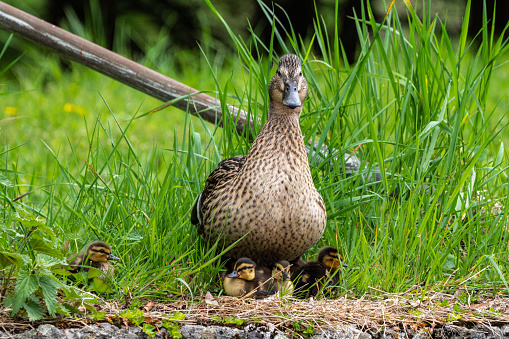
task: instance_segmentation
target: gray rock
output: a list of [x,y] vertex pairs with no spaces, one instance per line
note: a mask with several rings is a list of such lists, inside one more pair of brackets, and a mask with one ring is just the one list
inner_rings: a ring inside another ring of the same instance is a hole
[[367,333],[352,328],[346,331],[339,329],[326,329],[315,334],[310,338],[315,339],[372,339],[372,336]]
[[190,338],[215,339],[244,338],[251,339],[283,339],[288,337],[284,333],[278,330],[272,325],[263,326],[249,325],[242,329],[233,328],[221,326],[183,325],[179,331],[184,339]]
[[[49,324],[39,325],[36,330],[30,330],[20,334],[12,335],[0,331],[0,338],[29,339],[104,339],[108,338],[129,339],[146,339],[150,338],[138,327],[131,327],[127,329],[123,327],[117,327],[108,323],[102,323],[81,328],[61,329]],[[251,324],[242,329],[218,326],[184,325],[179,329],[184,339],[228,339],[232,338],[261,339],[284,339],[289,337],[271,325],[257,325]],[[429,338],[429,333],[420,333],[396,331],[389,329],[375,333],[371,335],[353,328],[347,329],[328,329],[315,333],[311,338],[316,339],[418,339]],[[432,338],[463,339],[490,339],[509,338],[509,325],[499,327],[475,326],[471,329],[446,326],[434,329]],[[165,329],[161,328],[160,333],[154,337],[158,339],[170,338]]]
[[[49,324],[40,325],[36,330],[30,330],[23,333],[12,336],[7,335],[4,333],[0,333],[0,338],[31,339],[108,339],[112,338],[125,339],[146,339],[150,337],[142,331],[139,327],[119,328],[109,323],[102,323],[96,326],[96,324],[81,328],[73,328],[63,330]],[[165,338],[166,330],[160,329],[162,335],[157,334],[155,338]]]

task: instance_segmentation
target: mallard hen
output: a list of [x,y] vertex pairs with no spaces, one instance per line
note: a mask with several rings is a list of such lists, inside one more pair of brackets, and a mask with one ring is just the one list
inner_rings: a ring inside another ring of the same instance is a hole
[[71,268],[70,272],[75,273],[81,270],[88,272],[91,266],[92,267],[104,272],[97,277],[104,281],[106,280],[105,274],[111,279],[114,274],[114,266],[108,261],[120,261],[121,259],[113,255],[110,246],[106,243],[102,241],[94,241],[88,245],[86,251],[77,255],[74,255],[69,258]]
[[272,267],[279,260],[297,261],[302,254],[316,243],[322,235],[326,224],[326,209],[322,198],[314,186],[299,122],[303,102],[308,94],[307,82],[301,72],[301,61],[296,55],[288,54],[280,58],[276,73],[271,80],[269,86],[269,104],[268,119],[246,156],[239,156],[223,160],[210,175],[205,183],[205,187],[193,207],[191,219],[192,223],[198,225],[198,232],[210,245],[220,239],[219,248],[229,246],[241,239],[238,244],[227,253],[229,258],[250,257],[262,266]]

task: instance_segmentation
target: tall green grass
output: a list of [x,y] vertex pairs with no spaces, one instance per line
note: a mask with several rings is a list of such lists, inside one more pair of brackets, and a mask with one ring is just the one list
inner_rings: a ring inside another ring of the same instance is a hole
[[[250,41],[242,41],[223,20],[238,54],[227,56],[233,63],[217,63],[207,51],[196,59],[201,80],[206,77],[209,89],[197,82],[195,87],[215,90],[223,105],[232,104],[248,112],[258,133],[267,116],[267,85],[279,57],[274,47],[300,55],[310,91],[300,120],[305,142],[329,149],[325,159],[309,155],[313,178],[327,206],[328,222],[323,239],[307,253],[311,258],[323,244],[339,247],[349,266],[341,272],[340,293],[355,296],[381,291],[402,292],[418,284],[425,290],[465,288],[480,291],[507,293],[507,255],[508,160],[503,137],[507,127],[501,123],[506,112],[489,105],[490,83],[508,45],[504,35],[497,37],[487,32],[491,24],[485,14],[485,27],[473,42],[466,37],[471,6],[467,6],[461,37],[449,37],[441,19],[432,15],[431,2],[427,2],[421,17],[408,5],[406,27],[392,9],[382,22],[376,23],[370,11],[355,15],[361,51],[357,64],[348,65],[337,31],[329,37],[318,9],[312,37],[301,37],[281,27],[284,16],[276,17],[270,8],[260,2],[274,33],[270,45],[264,45],[254,32]],[[69,241],[71,250],[81,250],[89,241],[99,238],[111,244],[115,254],[123,259],[112,283],[113,297],[134,304],[147,297],[169,299],[182,295],[194,297],[208,291],[222,293],[217,273],[223,265],[215,259],[221,249],[207,249],[189,221],[190,210],[207,177],[221,159],[248,152],[251,142],[235,133],[234,122],[224,116],[222,129],[185,114],[181,126],[162,125],[173,112],[163,110],[156,114],[158,123],[151,123],[152,116],[132,121],[136,115],[150,110],[140,102],[120,114],[117,106],[125,100],[111,93],[101,96],[92,89],[104,80],[96,80],[85,89],[103,107],[99,110],[87,100],[79,105],[94,112],[76,122],[65,136],[52,140],[51,134],[43,134],[36,153],[29,150],[36,141],[25,146],[10,134],[1,153],[2,249],[10,242],[21,249],[23,238],[12,238],[8,228],[25,235],[25,225],[14,218],[22,210],[43,218],[56,235],[58,247]],[[346,152],[362,159],[358,173],[346,176],[342,159]],[[374,184],[368,177],[380,172],[381,181]],[[44,129],[44,119],[33,128]],[[205,2],[222,20],[210,1]],[[31,195],[15,200],[29,191]],[[27,159],[15,159],[20,153]],[[28,96],[27,92],[10,95]]]

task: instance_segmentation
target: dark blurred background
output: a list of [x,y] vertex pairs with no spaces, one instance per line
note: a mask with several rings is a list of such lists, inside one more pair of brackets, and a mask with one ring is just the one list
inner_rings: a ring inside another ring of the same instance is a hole
[[[105,0],[7,0],[6,2],[50,22],[123,54],[132,53],[131,57],[146,53],[148,48],[159,43],[163,38],[168,45],[167,52],[171,53],[176,49],[197,49],[200,42],[214,49],[231,48],[231,40],[221,22],[202,0],[125,0],[121,1]],[[322,16],[330,38],[333,34],[335,0],[261,0],[270,9],[275,8],[277,17],[288,27],[283,10],[291,21],[296,32],[303,37],[309,37],[307,33],[311,31],[316,20],[315,5]],[[212,2],[233,30],[245,40],[249,40],[249,24],[265,44],[269,42],[271,29],[269,22],[258,1],[242,1],[223,0]],[[355,12],[359,17],[363,7],[361,0],[339,0],[339,14],[338,25],[340,36],[350,62],[354,61],[356,57],[358,39],[355,28],[355,22],[351,18]],[[453,35],[461,30],[462,18],[467,0],[433,0],[431,9],[446,21],[449,34]],[[472,0],[470,31],[471,38],[482,28],[483,0]],[[509,0],[498,1],[495,22],[496,32],[500,33],[509,20]],[[378,21],[382,19],[390,1],[374,0],[372,4]],[[406,16],[403,1],[397,1],[396,5],[403,20]],[[493,13],[495,0],[486,0],[488,13]],[[421,1],[412,1],[418,8],[423,5]]]

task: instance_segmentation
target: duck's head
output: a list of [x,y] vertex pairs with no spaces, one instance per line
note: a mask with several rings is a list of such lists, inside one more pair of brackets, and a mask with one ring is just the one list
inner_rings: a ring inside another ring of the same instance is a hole
[[238,278],[249,281],[253,280],[255,278],[255,274],[256,264],[255,262],[248,258],[241,258],[236,261],[234,268],[234,271],[227,276],[229,278]]
[[302,105],[308,93],[308,89],[307,82],[302,73],[301,66],[301,61],[298,56],[291,54],[286,54],[281,57],[279,61],[276,73],[271,80],[269,86],[269,95],[272,104],[277,105],[278,109],[278,113],[287,115],[296,114],[300,114],[302,109]]
[[330,269],[337,269],[341,266],[345,267],[349,266],[345,263],[342,264],[342,260],[343,260],[341,255],[336,248],[328,246],[321,249],[318,255],[318,262],[319,262],[326,267]]
[[87,248],[87,256],[91,261],[98,262],[105,262],[109,260],[120,261],[121,259],[113,255],[111,249],[109,245],[102,241],[95,241],[90,244]]
[[277,262],[276,262],[273,270],[272,273],[273,278],[277,280],[285,281],[289,281],[290,279],[290,263],[286,260],[281,260]]

